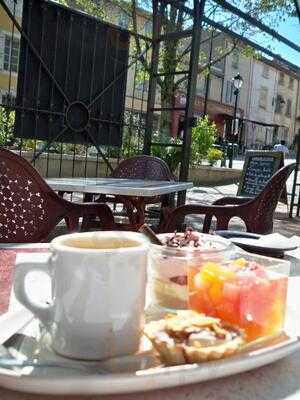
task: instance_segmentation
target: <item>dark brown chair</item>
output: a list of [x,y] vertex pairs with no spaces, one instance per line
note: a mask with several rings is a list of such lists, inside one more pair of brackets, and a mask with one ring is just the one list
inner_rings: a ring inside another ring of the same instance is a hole
[[[123,160],[109,177],[116,178],[125,178],[147,180],[155,180],[174,181],[175,177],[171,172],[167,164],[161,158],[145,155],[141,155]],[[141,198],[136,198],[131,196],[109,195],[101,195],[96,201],[105,202],[109,202],[115,204],[122,204],[126,215],[129,221],[127,228],[135,229],[140,226],[139,215],[145,212],[145,205],[161,203],[162,210],[170,204],[170,195],[159,196],[144,198],[141,203]],[[125,223],[124,226],[126,228]]]
[[78,229],[80,217],[91,216],[99,218],[101,222],[100,226],[104,229],[110,229],[114,228],[114,217],[109,207],[105,204],[87,203],[76,204],[63,199],[54,192],[32,166],[23,158],[10,151],[0,148],[0,242],[5,243],[27,243],[38,242],[46,240],[49,234],[60,221],[65,219],[69,231],[73,231]]
[[266,185],[263,191],[254,198],[230,197],[220,199],[213,205],[187,205],[181,206],[171,212],[161,227],[161,232],[171,232],[177,229],[187,215],[195,214],[204,216],[203,232],[208,233],[211,227],[212,217],[216,217],[216,230],[227,230],[230,220],[234,217],[239,217],[244,221],[247,231],[252,233],[265,234],[272,232],[273,228],[273,216],[282,191],[290,174],[295,168],[296,164],[291,164],[282,168],[273,175]]
[[163,160],[157,157],[145,155],[140,155],[125,159],[124,159],[112,173],[110,177],[117,178],[129,178],[134,179],[157,180],[166,180],[171,181],[175,180],[175,179],[168,166]]

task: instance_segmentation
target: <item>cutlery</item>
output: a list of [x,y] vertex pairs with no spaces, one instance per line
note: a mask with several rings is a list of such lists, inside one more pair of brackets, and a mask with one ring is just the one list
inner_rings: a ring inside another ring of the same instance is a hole
[[53,361],[49,360],[45,361],[42,361],[35,359],[20,360],[12,357],[8,350],[4,346],[0,345],[0,354],[4,354],[6,349],[7,357],[0,357],[0,368],[18,368],[16,367],[22,368],[26,367],[47,368],[55,368],[70,369],[74,370],[90,372],[92,371],[96,373],[103,374],[107,374],[108,372],[104,370],[97,367],[94,363],[89,366],[85,364],[67,362],[59,361]]
[[24,308],[23,308],[13,312],[9,312],[5,314],[0,317],[1,324],[0,339],[0,344],[4,343],[11,337],[16,333],[26,326],[33,318],[33,316],[31,312]]

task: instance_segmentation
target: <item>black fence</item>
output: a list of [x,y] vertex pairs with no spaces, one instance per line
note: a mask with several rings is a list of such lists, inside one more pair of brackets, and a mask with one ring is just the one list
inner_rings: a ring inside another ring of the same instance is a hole
[[[45,177],[82,176],[107,176],[122,158],[142,153],[143,149],[148,92],[149,76],[143,65],[143,60],[151,60],[151,21],[144,17],[143,30],[138,36],[138,49],[135,35],[117,25],[107,23],[98,18],[54,3],[41,0],[24,0],[21,8],[20,1],[5,0],[0,7],[5,33],[2,37],[3,59],[2,88],[0,96],[0,145],[14,150],[33,163]],[[155,127],[159,125],[159,116],[155,114]]]

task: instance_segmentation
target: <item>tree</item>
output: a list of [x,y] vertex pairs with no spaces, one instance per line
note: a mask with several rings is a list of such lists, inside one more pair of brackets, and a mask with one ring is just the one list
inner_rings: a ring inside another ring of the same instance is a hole
[[[165,41],[161,47],[159,63],[159,72],[165,73],[164,77],[158,75],[157,82],[161,98],[161,108],[172,108],[176,94],[186,89],[187,75],[180,76],[169,74],[173,71],[187,70],[190,50],[190,39],[178,39]],[[65,4],[77,8],[111,22],[114,12],[126,15],[130,21],[129,28],[135,33],[140,33],[140,16],[147,20],[152,20],[151,12],[154,0],[59,0]],[[293,0],[231,0],[231,3],[251,16],[274,28],[289,15],[293,13],[294,5]],[[258,33],[258,29],[250,25],[239,17],[223,9],[212,0],[207,0],[205,11],[206,16],[231,29],[243,36],[252,37]],[[162,27],[162,34],[168,34],[175,31],[187,30],[191,28],[192,22],[191,16],[182,9],[176,7],[177,1],[170,2],[163,10],[161,21]],[[245,46],[238,39],[232,39],[227,47],[221,45],[214,49],[213,57],[210,62],[206,51],[201,51],[199,62],[199,74],[209,74],[211,66],[222,60],[237,48],[248,55],[255,52],[249,46]],[[150,60],[144,55],[146,44],[140,37],[134,36],[135,44],[133,51],[141,63],[139,72],[145,77],[150,73]],[[202,38],[202,47],[211,40],[217,40],[224,36],[221,32],[214,30],[206,25],[205,30],[209,34]],[[162,112],[160,120],[160,131],[165,134],[170,132],[170,122],[167,112]],[[186,5],[190,5],[187,0]]]
[[15,119],[13,111],[9,110],[9,108],[0,107],[0,146],[5,146],[11,144],[13,140],[14,120]]

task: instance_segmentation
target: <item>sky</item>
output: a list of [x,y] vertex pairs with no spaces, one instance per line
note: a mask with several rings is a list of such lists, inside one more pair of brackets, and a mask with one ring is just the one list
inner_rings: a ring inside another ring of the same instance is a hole
[[[292,49],[286,45],[276,40],[272,40],[269,36],[265,37],[262,35],[256,35],[255,40],[257,43],[271,46],[271,50],[276,54],[280,54],[282,58],[283,58],[300,67],[300,53]],[[300,26],[299,19],[295,17],[294,18],[290,17],[287,21],[280,23],[276,31],[280,34],[296,44],[300,46]]]
[[[262,32],[249,36],[245,35],[245,37],[262,46],[266,47],[274,53],[279,55],[290,62],[300,67],[300,53],[281,42],[273,38],[269,35]],[[300,46],[300,25],[299,18],[296,16],[287,18],[285,22],[280,22],[277,27],[271,26],[275,31],[292,42]],[[229,12],[224,13],[224,9],[219,7],[218,11],[214,15],[213,19],[222,23],[224,21],[224,17],[228,19],[234,15]],[[237,7],[238,1],[236,0],[226,0],[235,7]],[[263,23],[268,26],[268,15],[261,19]],[[208,1],[207,10],[214,4],[214,0]],[[239,34],[239,28],[233,24],[232,29]],[[240,1],[241,5],[239,7],[242,11],[246,12],[242,5],[243,1]],[[239,20],[243,22],[243,19]],[[269,16],[272,17],[271,13]],[[296,7],[294,7],[295,11]]]

